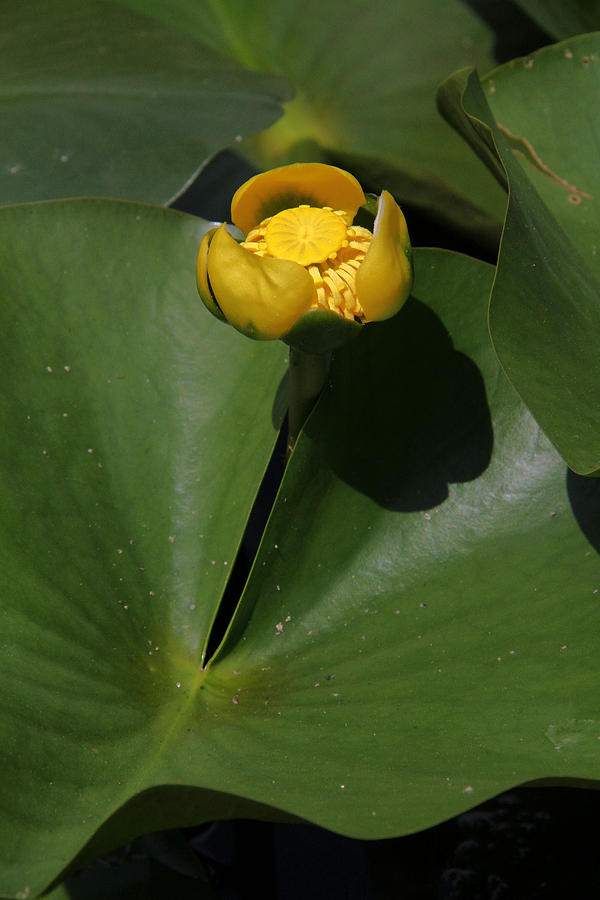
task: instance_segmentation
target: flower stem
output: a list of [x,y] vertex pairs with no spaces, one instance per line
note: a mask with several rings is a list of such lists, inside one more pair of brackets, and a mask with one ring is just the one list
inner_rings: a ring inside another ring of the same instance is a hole
[[330,357],[329,353],[318,354],[307,352],[294,348],[290,348],[289,359],[290,391],[289,395],[288,434],[286,461],[288,460],[294,448],[298,435],[316,402],[324,386],[329,369]]

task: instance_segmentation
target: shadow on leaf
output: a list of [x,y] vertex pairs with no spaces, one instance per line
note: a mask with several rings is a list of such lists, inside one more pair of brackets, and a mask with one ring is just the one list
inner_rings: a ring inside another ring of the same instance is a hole
[[600,478],[581,476],[568,469],[566,481],[567,491],[573,514],[582,532],[596,551],[600,553]]
[[403,309],[392,321],[368,326],[360,337],[337,354],[332,364],[330,389],[306,425],[306,433],[320,448],[329,465],[341,479],[389,510],[406,512],[430,509],[446,500],[449,483],[472,481],[484,471],[490,460],[493,444],[493,434],[483,379],[477,367],[470,358],[454,349],[451,338],[439,317],[421,302],[411,297]]

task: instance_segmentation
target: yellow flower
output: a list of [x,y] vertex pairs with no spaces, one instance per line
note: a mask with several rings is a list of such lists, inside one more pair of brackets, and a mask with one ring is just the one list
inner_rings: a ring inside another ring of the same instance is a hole
[[256,176],[240,187],[232,199],[232,221],[247,237],[239,244],[223,226],[206,233],[199,251],[197,269],[198,291],[208,310],[251,338],[265,340],[282,338],[289,343],[314,349],[316,332],[317,349],[331,349],[368,322],[384,320],[396,314],[409,295],[412,282],[410,243],[404,216],[389,192],[382,191],[372,232],[353,223],[357,211],[367,200],[355,177],[337,167],[316,163],[284,166]]

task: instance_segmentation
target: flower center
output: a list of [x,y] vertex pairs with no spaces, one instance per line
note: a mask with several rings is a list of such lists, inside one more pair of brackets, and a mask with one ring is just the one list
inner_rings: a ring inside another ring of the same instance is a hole
[[304,205],[284,210],[265,220],[250,232],[241,246],[257,255],[292,260],[307,268],[315,285],[315,293],[312,307],[333,311],[350,320],[364,320],[364,313],[357,298],[355,284],[356,274],[369,247],[373,236],[371,232],[359,226],[347,226],[344,210],[335,211],[328,207],[318,208]]
[[331,254],[335,254],[342,247],[346,232],[346,225],[342,218],[330,209],[304,206],[283,210],[271,218],[265,230],[265,238],[268,254],[274,257],[292,260],[303,266],[324,262]]

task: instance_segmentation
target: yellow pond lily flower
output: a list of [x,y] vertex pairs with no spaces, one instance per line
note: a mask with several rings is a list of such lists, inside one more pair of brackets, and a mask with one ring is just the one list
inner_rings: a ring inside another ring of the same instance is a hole
[[224,225],[207,233],[200,247],[197,268],[197,282],[200,295],[209,310],[251,338],[265,340],[281,338],[292,344],[312,348],[311,334],[325,330],[328,336],[317,340],[318,349],[329,349],[324,344],[340,344],[364,323],[386,319],[396,314],[408,297],[412,282],[409,236],[403,214],[389,192],[382,191],[372,232],[353,222],[359,208],[367,202],[361,186],[352,175],[336,167],[318,163],[300,164],[277,168],[249,179],[234,195],[231,208],[232,222],[247,236],[243,242],[235,241]]

